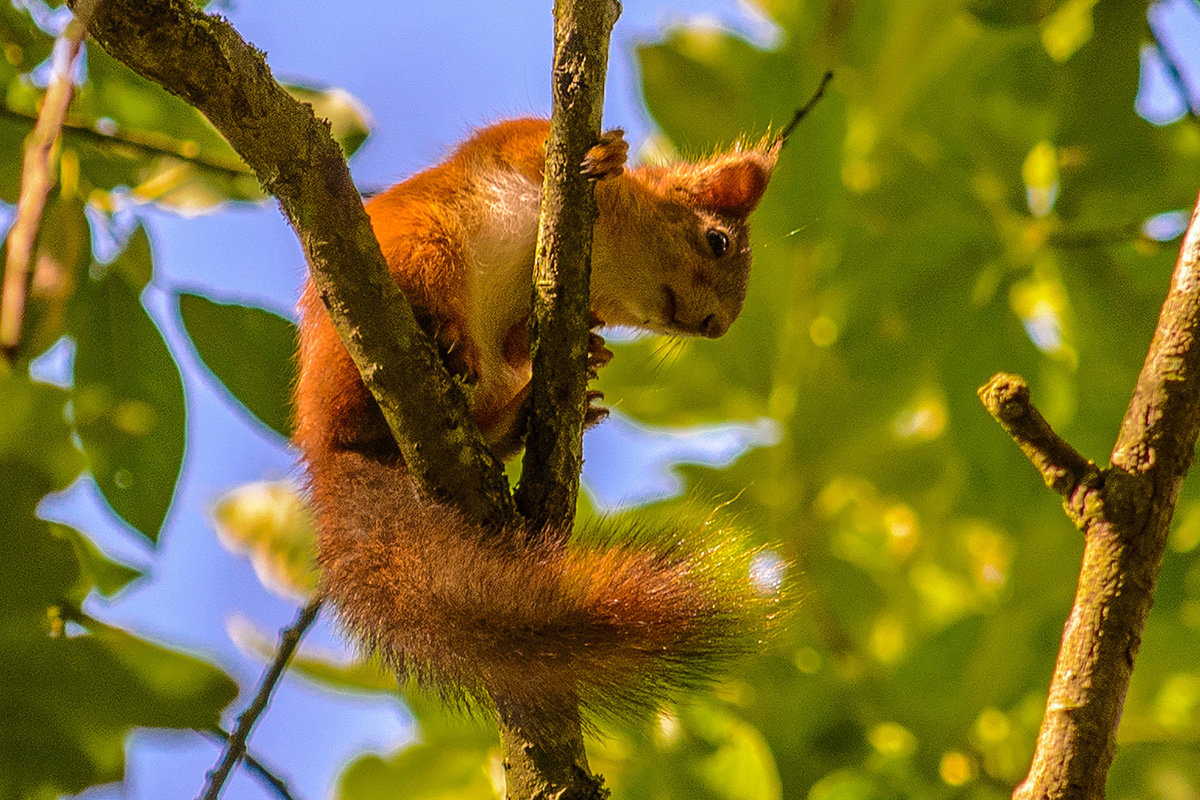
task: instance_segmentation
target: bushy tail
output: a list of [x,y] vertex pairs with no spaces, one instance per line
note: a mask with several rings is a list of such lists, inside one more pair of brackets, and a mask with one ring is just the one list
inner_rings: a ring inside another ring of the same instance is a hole
[[391,466],[355,453],[339,452],[311,464],[314,499],[321,527],[320,559],[324,585],[345,625],[400,673],[434,689],[451,703],[497,703],[538,714],[559,708],[566,697],[579,701],[587,716],[629,716],[686,690],[712,683],[723,663],[756,647],[774,601],[753,585],[750,567],[753,554],[717,539],[711,531],[693,534],[640,531],[566,546],[553,538],[491,532],[469,523],[451,508],[424,499],[402,466]]

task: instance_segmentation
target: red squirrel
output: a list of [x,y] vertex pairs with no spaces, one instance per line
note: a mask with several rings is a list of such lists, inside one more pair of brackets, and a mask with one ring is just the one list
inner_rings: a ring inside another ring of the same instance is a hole
[[[492,534],[421,494],[310,281],[301,300],[296,442],[304,455],[318,524],[322,585],[347,629],[398,672],[438,691],[448,700],[472,700],[536,712],[559,707],[565,697],[594,713],[623,715],[655,704],[671,691],[711,683],[713,665],[753,645],[746,618],[764,605],[747,569],[731,580],[714,562],[725,557],[679,533],[648,534],[591,545],[564,545],[565,537]],[[499,458],[519,449],[531,371],[527,330],[548,120],[520,119],[487,126],[466,139],[447,159],[374,197],[365,205],[393,277],[470,392],[473,418]],[[625,168],[627,145],[616,130],[591,150],[583,168],[596,179],[597,217],[592,255],[591,306],[596,321],[662,333],[718,337],[741,310],[751,261],[747,217],[760,201],[774,166],[780,140],[724,152],[694,163]],[[595,370],[612,356],[593,333],[590,363]]]

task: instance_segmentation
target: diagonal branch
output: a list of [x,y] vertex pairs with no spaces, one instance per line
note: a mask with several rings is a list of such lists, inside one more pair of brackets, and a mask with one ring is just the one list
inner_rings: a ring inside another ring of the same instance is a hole
[[271,696],[301,638],[315,620],[320,610],[323,600],[321,594],[314,594],[302,609],[293,624],[283,632],[277,653],[261,679],[254,699],[239,716],[236,727],[229,737],[219,763],[209,774],[200,800],[217,800],[224,785],[232,771],[242,759],[246,757],[248,739],[254,725],[267,707]]
[[[253,174],[243,162],[235,159],[222,159],[191,152],[189,148],[172,137],[134,129],[120,128],[116,132],[109,133],[96,129],[83,120],[67,116],[61,127],[64,140],[81,140],[103,146],[125,148],[150,156],[162,156],[181,161],[211,173],[216,173],[229,178],[244,178]],[[23,123],[34,122],[37,118],[26,112],[10,107],[0,100],[0,117]]]
[[[244,755],[244,759],[247,769],[257,775],[268,788],[281,800],[296,800],[286,781],[251,753],[247,747]],[[203,732],[216,741],[228,746],[232,735],[220,728],[214,728]]]
[[1100,472],[1100,481],[1091,480],[1089,466],[1074,451],[1057,446],[1038,448],[1052,466],[1065,467],[1065,474],[1083,475],[1072,497],[1086,513],[1079,519],[1087,537],[1076,596],[1065,630],[1029,775],[1013,794],[1020,800],[1059,798],[1101,799],[1115,751],[1116,734],[1137,651],[1150,608],[1179,488],[1192,460],[1200,426],[1200,205],[1196,206],[1152,342],[1111,457],[1112,466]]
[[504,525],[518,519],[505,476],[469,416],[462,388],[450,377],[427,336],[418,325],[408,302],[391,277],[338,145],[331,139],[327,122],[316,120],[310,106],[294,99],[273,78],[262,53],[246,43],[225,20],[200,12],[190,0],[98,0],[88,31],[115,58],[199,109],[255,172],[266,191],[275,196],[299,236],[319,292],[340,335],[387,420],[411,471],[429,492],[457,504],[469,517]]

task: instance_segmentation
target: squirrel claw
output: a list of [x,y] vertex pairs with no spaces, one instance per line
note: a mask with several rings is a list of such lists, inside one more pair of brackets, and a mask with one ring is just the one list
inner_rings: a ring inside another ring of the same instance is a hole
[[585,429],[595,426],[609,416],[609,409],[592,403],[603,399],[603,393],[596,390],[589,390],[587,393],[587,407],[585,414],[584,425]]
[[446,323],[438,329],[436,339],[439,352],[449,372],[469,386],[478,382],[480,370],[480,353],[472,340],[462,332],[461,326],[454,323]]
[[589,332],[587,366],[589,378],[596,378],[599,369],[611,361],[614,355],[612,351],[606,347],[604,338],[595,333]]
[[583,166],[583,173],[586,177],[594,179],[602,179],[617,176],[623,173],[628,151],[628,144],[624,139],[624,132],[620,129],[613,129],[602,134],[598,143],[590,149],[584,159]]

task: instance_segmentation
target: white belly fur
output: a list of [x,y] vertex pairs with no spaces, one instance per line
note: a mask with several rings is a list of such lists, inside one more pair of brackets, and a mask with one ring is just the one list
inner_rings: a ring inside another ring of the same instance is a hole
[[481,176],[478,194],[481,206],[466,236],[466,254],[468,261],[467,299],[469,332],[480,352],[480,392],[487,394],[497,390],[502,396],[516,392],[528,382],[530,375],[528,368],[514,369],[505,361],[503,350],[506,335],[513,324],[528,314],[532,289],[532,269],[535,254],[541,185],[518,173],[494,171]]

